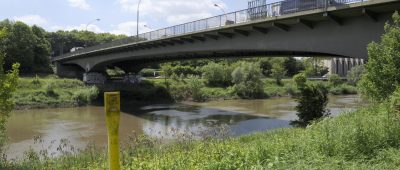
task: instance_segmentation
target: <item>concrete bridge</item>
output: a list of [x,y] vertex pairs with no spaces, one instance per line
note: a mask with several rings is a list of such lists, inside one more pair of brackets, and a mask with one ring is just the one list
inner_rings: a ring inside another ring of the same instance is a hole
[[151,62],[158,62],[198,58],[235,57],[270,56],[297,56],[362,58],[367,59],[367,44],[373,41],[378,41],[384,30],[385,23],[391,20],[391,16],[395,11],[400,9],[400,0],[312,0],[302,3],[298,0],[286,0],[281,2],[254,7],[244,10],[166,28],[142,34],[137,37],[131,37],[100,45],[87,48],[53,58],[52,62],[56,65],[56,74],[63,77],[81,78],[84,73],[98,72],[103,74],[107,68],[118,67],[127,72],[137,72],[141,70],[144,64]]

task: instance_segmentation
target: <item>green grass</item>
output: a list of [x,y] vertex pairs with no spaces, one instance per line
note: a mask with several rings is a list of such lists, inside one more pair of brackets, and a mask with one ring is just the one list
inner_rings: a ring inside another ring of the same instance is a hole
[[[400,123],[398,117],[390,112],[387,105],[382,105],[363,108],[351,113],[345,113],[338,117],[325,119],[306,128],[295,128],[281,129],[234,138],[216,139],[197,141],[186,138],[179,139],[175,142],[167,144],[161,144],[156,140],[143,136],[131,139],[121,150],[121,159],[122,169],[255,169],[386,169],[397,169],[400,165]],[[38,159],[38,153],[30,153],[26,159],[14,162],[3,162],[3,168],[12,169],[107,169],[105,149],[95,149],[91,146],[76,155],[66,154],[59,158]]]
[[89,87],[85,86],[83,82],[79,80],[73,79],[62,79],[51,76],[47,77],[41,77],[43,78],[35,77],[31,78],[27,77],[19,79],[17,89],[15,93],[12,98],[16,105],[17,109],[22,108],[34,108],[57,107],[68,107],[84,105],[88,103],[92,100],[97,97],[98,93],[97,88],[93,87]]

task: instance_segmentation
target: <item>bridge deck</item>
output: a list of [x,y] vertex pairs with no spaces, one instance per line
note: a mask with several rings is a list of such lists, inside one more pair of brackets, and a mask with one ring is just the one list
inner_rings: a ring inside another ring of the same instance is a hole
[[[226,36],[228,37],[235,33],[245,35],[249,32],[239,29],[244,26],[255,25],[267,22],[271,22],[272,26],[287,31],[285,24],[280,24],[287,19],[298,17],[297,23],[298,22],[309,27],[313,26],[308,22],[299,18],[300,17],[309,16],[313,14],[325,12],[328,17],[339,22],[334,16],[330,16],[329,13],[352,8],[360,8],[382,4],[385,4],[398,1],[399,0],[336,0],[335,3],[327,3],[316,0],[314,3],[305,5],[300,3],[293,3],[296,1],[289,1],[287,0],[252,8],[191,22],[140,34],[139,37],[134,36],[95,46],[90,47],[56,57],[51,60],[58,61],[72,58],[88,54],[129,47],[136,46],[143,44],[151,44],[157,46],[163,46],[177,43],[192,42],[195,40],[203,41],[207,38],[216,38],[213,32],[217,31],[219,35]],[[255,26],[251,28],[261,32],[268,31],[266,28]],[[224,30],[233,30],[233,33],[229,32],[224,32]],[[369,14],[367,10],[366,14]]]

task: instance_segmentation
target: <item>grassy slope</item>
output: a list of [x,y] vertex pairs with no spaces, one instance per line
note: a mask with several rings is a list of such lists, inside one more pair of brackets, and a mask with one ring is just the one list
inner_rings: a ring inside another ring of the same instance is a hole
[[[326,119],[305,129],[295,128],[273,130],[275,131],[254,134],[241,137],[221,140],[194,141],[188,140],[181,140],[174,144],[160,145],[147,138],[141,138],[122,150],[122,169],[252,169],[261,169],[265,168],[278,169],[398,169],[400,165],[400,126],[398,118],[390,113],[385,105],[364,108],[352,113],[347,113],[335,118]],[[107,166],[105,153],[87,149],[86,151],[75,156],[66,156],[45,161],[34,159],[22,161],[8,167],[32,169],[32,167],[40,169],[105,169]]]
[[63,79],[55,78],[50,76],[46,78],[19,78],[17,90],[13,98],[16,104],[17,109],[20,108],[30,108],[63,107],[70,107],[80,105],[85,103],[89,101],[81,101],[82,97],[88,94],[91,88],[85,86],[83,82],[78,80],[72,79]]

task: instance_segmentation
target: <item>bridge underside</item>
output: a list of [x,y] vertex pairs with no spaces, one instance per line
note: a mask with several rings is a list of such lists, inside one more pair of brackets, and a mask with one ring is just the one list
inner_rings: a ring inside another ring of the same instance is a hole
[[62,58],[57,61],[63,64],[74,64],[80,66],[87,72],[103,72],[108,67],[112,67],[117,66],[126,70],[134,72],[147,63],[161,62],[186,59],[259,56],[271,57],[276,56],[305,56],[316,57],[321,56],[328,57],[367,58],[367,45],[373,41],[379,41],[380,36],[384,33],[384,26],[386,22],[391,21],[391,17],[394,11],[400,8],[400,2],[367,7],[366,6],[351,8],[335,9],[327,12],[320,10],[307,11],[300,14],[286,16],[282,18],[254,22],[241,25],[227,26],[222,29],[211,30],[179,36],[172,37],[135,44],[129,44],[122,46],[74,56],[64,59]]

